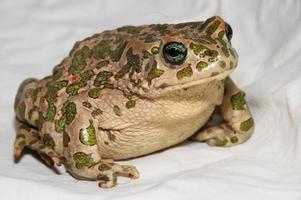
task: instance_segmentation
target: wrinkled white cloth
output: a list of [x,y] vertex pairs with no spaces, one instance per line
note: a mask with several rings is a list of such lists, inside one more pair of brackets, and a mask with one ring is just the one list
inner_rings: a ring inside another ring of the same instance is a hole
[[[1,0],[0,5],[0,92],[0,199],[41,199],[45,200],[62,199],[131,199],[158,199],[253,200],[290,200],[301,199],[301,1],[270,1],[248,0],[242,1],[162,0],[158,1],[126,0],[92,0],[88,1],[74,0]],[[239,65],[236,71],[231,75],[239,87],[245,90],[256,124],[255,132],[249,141],[236,147],[228,148],[220,148],[210,147],[203,143],[188,142],[158,153],[125,162],[137,166],[142,176],[137,181],[120,177],[118,187],[106,190],[97,188],[97,182],[81,181],[76,180],[66,173],[64,167],[58,167],[60,175],[49,169],[30,154],[26,154],[17,165],[13,162],[12,145],[15,137],[13,104],[15,95],[20,82],[28,77],[41,78],[51,73],[52,68],[66,56],[75,42],[95,33],[127,24],[173,23],[204,20],[212,15],[221,15],[232,27],[234,32],[232,43],[240,55]]]

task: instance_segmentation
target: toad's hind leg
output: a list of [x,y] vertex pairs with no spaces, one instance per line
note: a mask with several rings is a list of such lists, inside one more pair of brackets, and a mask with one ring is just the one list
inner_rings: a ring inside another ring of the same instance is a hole
[[[103,180],[99,184],[100,187],[105,188],[111,188],[117,184],[117,176],[121,175],[132,178],[139,178],[139,173],[134,166],[117,164],[107,159],[102,159],[99,153],[98,145],[101,143],[97,141],[97,134],[99,134],[98,124],[99,118],[92,114],[94,108],[90,106],[85,107],[82,102],[87,98],[83,94],[77,102],[76,98],[71,102],[76,110],[76,114],[73,118],[71,123],[65,127],[66,134],[64,141],[64,156],[66,160],[65,165],[69,173],[77,179],[92,180]],[[86,105],[89,101],[85,101]]]
[[54,151],[53,146],[53,140],[48,135],[44,135],[43,139],[41,139],[40,135],[37,129],[27,124],[27,123],[16,120],[16,125],[17,133],[16,138],[14,144],[14,154],[15,160],[17,160],[21,157],[23,149],[26,147],[33,150],[37,152],[46,163],[47,165],[52,166],[55,164],[57,165],[61,165],[61,160],[58,154]]
[[244,98],[244,92],[241,91],[229,77],[225,81],[225,93],[222,104],[218,107],[221,115],[224,120],[224,123],[215,126],[209,127],[195,134],[192,139],[199,141],[204,141],[213,146],[221,146],[228,147],[236,145],[245,142],[251,135],[254,129],[254,123],[248,106]]

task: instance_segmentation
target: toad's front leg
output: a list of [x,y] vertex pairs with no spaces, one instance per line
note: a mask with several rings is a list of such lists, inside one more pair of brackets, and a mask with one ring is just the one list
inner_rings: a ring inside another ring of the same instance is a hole
[[82,101],[73,101],[76,108],[76,113],[71,123],[65,127],[64,148],[65,165],[68,172],[76,178],[80,179],[89,180],[103,180],[99,184],[100,187],[105,188],[111,188],[117,184],[117,176],[124,176],[132,178],[139,178],[139,173],[134,166],[126,165],[120,165],[111,161],[107,159],[105,160],[101,158],[98,151],[98,147],[99,143],[96,136],[98,132],[98,120],[94,118],[90,111],[83,106]]
[[219,125],[213,126],[200,131],[191,138],[198,141],[206,141],[209,145],[216,146],[222,146],[227,147],[236,145],[245,142],[250,137],[253,132],[254,128],[254,122],[247,104],[244,97],[244,93],[238,89],[234,82],[228,77],[225,81],[225,93],[223,101],[219,108],[220,113],[225,122]]

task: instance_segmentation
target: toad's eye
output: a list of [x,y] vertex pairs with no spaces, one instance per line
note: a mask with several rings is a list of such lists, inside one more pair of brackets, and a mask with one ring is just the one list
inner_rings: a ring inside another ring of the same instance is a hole
[[229,24],[225,23],[226,36],[227,36],[228,41],[231,41],[233,33],[231,26]]
[[179,65],[183,63],[187,55],[187,50],[184,44],[179,42],[167,42],[163,47],[163,56],[166,62],[171,63],[169,64]]

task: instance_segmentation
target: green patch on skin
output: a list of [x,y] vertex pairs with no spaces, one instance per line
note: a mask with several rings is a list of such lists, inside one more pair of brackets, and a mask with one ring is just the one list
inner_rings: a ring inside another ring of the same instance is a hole
[[84,101],[83,103],[82,101],[82,105],[87,108],[92,108],[91,102],[90,104],[88,101]]
[[25,118],[26,106],[25,102],[21,102],[18,106],[18,111],[20,115],[24,120]]
[[95,118],[103,113],[104,112],[100,109],[97,109],[93,110],[91,114],[93,118]]
[[[50,90],[50,92],[54,92],[55,93],[57,92],[68,85],[68,80],[60,80],[62,81],[55,82],[53,83],[48,86],[48,90]],[[48,98],[54,97],[52,96]],[[53,98],[52,100],[54,100]]]
[[212,37],[208,35],[202,35],[198,38],[201,40],[205,41],[209,44],[217,44],[217,42],[214,38],[213,40]]
[[[226,31],[220,31],[218,34],[218,38],[219,38],[223,39],[226,33],[224,32]],[[223,42],[221,42],[222,45],[227,43],[223,40]]]
[[192,68],[189,66],[186,67],[180,70],[176,73],[177,79],[181,80],[182,79],[185,77],[191,77],[193,74]]
[[133,54],[133,49],[131,46],[130,50],[129,48],[126,55],[127,59],[127,63],[133,68],[134,71],[138,73],[141,72],[141,68],[142,64],[140,60],[140,56],[137,54]]
[[55,121],[55,128],[56,132],[61,133],[65,128],[65,124],[69,125],[74,119],[77,113],[76,108],[76,104],[68,101],[69,102],[65,103],[62,109],[62,114],[61,118]]
[[208,19],[201,25],[200,30],[201,31],[205,30],[205,29],[209,24],[215,20],[215,17],[212,17]]
[[223,39],[226,38],[226,34],[225,31],[220,31],[218,34],[218,40],[223,47],[226,47],[227,45],[226,41]]
[[164,70],[160,69],[157,68],[157,62],[154,60],[152,64],[152,66],[148,74],[148,80],[151,81],[154,79],[159,77],[163,75],[164,74]]
[[98,73],[94,81],[94,85],[97,87],[99,87],[99,86],[108,84],[108,79],[113,76],[113,73],[109,71],[102,71]]
[[91,120],[89,120],[90,125],[86,128],[84,128],[80,129],[79,140],[80,138],[81,143],[85,145],[92,146],[96,144],[96,140],[95,129],[93,125],[93,121]]
[[125,64],[117,73],[114,77],[116,78],[114,79],[119,79],[123,77],[124,77],[125,74],[129,73],[130,69],[131,69],[131,65],[129,64]]
[[211,57],[212,52],[213,51],[208,48],[204,46],[202,46],[200,54],[199,53],[200,58],[205,58],[203,57],[207,56]]
[[219,54],[218,53],[216,50],[210,50],[209,54],[208,57],[209,55],[208,62],[212,62],[210,63],[217,61],[218,59]]
[[68,102],[64,108],[62,110],[64,116],[66,116],[66,124],[69,124],[67,125],[71,124],[71,123],[74,119],[77,113],[76,108],[76,104],[72,102]]
[[235,110],[244,110],[245,108],[244,109],[246,102],[242,93],[240,92],[237,93],[231,96],[231,101],[232,109]]
[[123,42],[119,44],[114,51],[111,51],[110,56],[113,62],[115,62],[119,61],[125,48],[126,48],[128,42]]
[[193,41],[206,45],[208,45],[208,44],[210,45],[213,44],[205,39],[201,38],[197,38]]
[[95,99],[97,99],[100,95],[101,89],[99,88],[95,88],[91,89],[88,93],[89,97]]
[[93,70],[87,70],[83,72],[79,75],[79,80],[69,85],[68,86],[66,89],[67,95],[68,93],[71,97],[72,96],[77,94],[79,89],[84,87],[86,86],[88,81],[92,79],[92,77],[96,74],[94,74]]
[[207,27],[206,32],[206,34],[210,36],[211,35],[216,31],[221,22],[219,21],[214,21],[211,25]]
[[118,71],[114,77],[116,78],[114,79],[119,79],[123,77],[128,73],[131,71],[132,74],[133,70],[138,73],[141,72],[142,66],[139,55],[137,54],[133,54],[133,48],[129,48],[126,55],[127,59],[127,63]]
[[123,40],[121,37],[117,37],[119,35],[116,35],[117,45],[118,44],[115,50],[112,50],[110,46],[111,42],[109,39],[106,39],[101,41],[97,44],[95,46],[92,50],[93,54],[92,52],[94,58],[99,60],[100,59],[105,59],[108,57],[110,57],[113,62],[115,62],[119,61],[125,48],[126,48],[128,42]]
[[113,110],[113,112],[116,114],[114,115],[121,116],[122,112],[121,114],[121,109],[116,105],[114,105]]
[[32,101],[35,102],[37,98],[38,93],[40,92],[42,88],[40,87],[36,88],[29,88],[25,93],[25,98],[32,98]]
[[52,76],[54,80],[56,80],[62,77],[63,73],[63,71],[61,70],[57,70],[53,71],[53,72]]
[[226,57],[229,57],[230,53],[229,55],[229,51],[227,47],[223,47],[221,48],[223,52]]
[[53,103],[49,104],[49,105],[47,109],[45,120],[48,121],[53,121],[54,118],[56,114],[57,109],[55,105]]
[[146,50],[144,50],[142,51],[143,55],[143,58],[146,59],[151,57],[153,55],[151,53]]
[[192,49],[195,55],[198,55],[201,51],[201,45],[196,44],[192,42],[189,47],[191,48],[189,49]]
[[80,79],[78,85],[79,83],[80,87],[82,87],[86,86],[87,82],[94,76],[94,74],[93,70],[88,70],[84,71],[81,75],[80,73]]
[[104,59],[108,57],[111,53],[110,45],[111,41],[106,39],[105,40],[101,40],[100,42],[96,44],[94,48],[92,49],[93,55],[94,58],[99,60],[100,59]]
[[77,93],[79,89],[79,85],[77,84],[73,84],[75,83],[71,84],[66,88],[66,93],[72,96],[77,94]]
[[98,167],[98,170],[102,172],[105,171],[113,169],[112,168],[110,164],[103,162],[101,162]]
[[46,146],[52,149],[54,149],[55,145],[55,143],[53,139],[49,134],[45,134],[43,137],[43,142],[45,145]]
[[227,48],[227,44],[224,39],[225,35],[225,31],[221,31],[220,33],[219,31],[218,37],[217,39],[222,46],[222,48],[221,48],[223,52],[226,57],[229,57],[229,49]]
[[68,147],[70,140],[70,138],[68,134],[66,134],[68,133],[64,131],[63,134],[63,145],[64,147]]
[[136,104],[136,101],[132,100],[128,100],[130,101],[127,101],[125,105],[127,109],[134,108]]
[[219,66],[224,69],[226,66],[226,62],[221,60],[221,61],[218,62]]
[[100,62],[96,64],[96,68],[99,69],[106,66],[110,63],[108,60],[102,60],[104,61],[100,61]]
[[55,105],[54,104],[56,100],[56,98],[57,92],[68,85],[68,81],[67,80],[63,80],[61,81],[52,83],[48,85],[48,89],[45,97],[48,103],[48,106],[45,119],[47,121],[53,121],[54,118],[56,114],[57,109]]
[[218,146],[225,146],[228,142],[228,140],[224,138],[225,139],[222,139],[216,138],[216,142],[215,145]]
[[73,155],[73,159],[75,162],[75,167],[78,169],[80,169],[84,167],[88,167],[89,168],[95,165],[96,164],[92,158],[87,154],[83,152],[78,152]]
[[55,120],[55,128],[56,132],[60,133],[64,130],[65,126],[65,118],[61,117],[59,120]]
[[237,136],[234,136],[230,138],[231,143],[237,143],[239,140]]
[[253,127],[254,123],[253,119],[251,118],[249,118],[249,119],[245,121],[240,124],[240,130],[243,131],[247,131],[251,129]]
[[147,43],[152,43],[158,40],[157,36],[153,34],[149,34],[145,36],[147,37],[144,38],[144,42]]
[[159,53],[159,48],[158,47],[154,47],[151,49],[151,53],[154,55]]
[[209,66],[208,65],[206,62],[202,61],[201,61],[197,64],[196,69],[199,71],[201,71]]
[[72,61],[71,65],[69,69],[69,73],[74,74],[79,74],[85,69],[86,65],[86,60],[87,58],[91,58],[92,54],[92,50],[88,48],[90,47],[85,46],[78,50],[76,51],[72,60]]
[[199,55],[201,57],[199,58],[204,58],[205,56],[209,56],[211,52],[211,50],[205,46],[201,44],[199,44],[191,43],[190,45],[190,49],[192,49],[195,55]]

